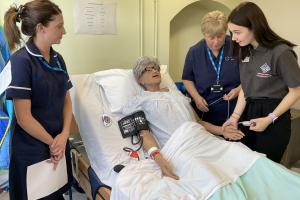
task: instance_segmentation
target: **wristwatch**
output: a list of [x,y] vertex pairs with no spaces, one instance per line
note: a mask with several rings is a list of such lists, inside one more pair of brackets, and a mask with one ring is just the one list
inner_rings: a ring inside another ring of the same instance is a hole
[[277,115],[273,113],[269,113],[268,116],[269,117],[271,118],[273,123],[277,120],[278,116]]

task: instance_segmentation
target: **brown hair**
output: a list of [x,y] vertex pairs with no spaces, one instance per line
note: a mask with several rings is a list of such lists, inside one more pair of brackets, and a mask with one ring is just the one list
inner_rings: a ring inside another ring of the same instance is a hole
[[43,26],[47,26],[49,22],[53,20],[53,16],[57,15],[62,13],[58,6],[52,2],[48,0],[34,0],[18,7],[15,5],[11,6],[5,14],[4,19],[4,30],[10,49],[13,50],[21,43],[21,34],[19,29],[16,23],[21,23],[21,32],[25,35],[29,36],[33,39],[36,35],[36,26],[41,23]]
[[[285,44],[291,47],[297,46],[296,45],[287,40],[283,39],[278,35],[271,29],[263,12],[257,5],[251,2],[243,2],[236,7],[230,14],[227,21],[236,25],[245,27],[252,31],[254,35],[255,39],[258,43],[260,45],[267,48],[273,48],[280,44]],[[250,50],[252,47],[250,44],[241,48],[237,43],[233,41],[232,52],[233,56],[238,58],[241,60],[250,55]]]

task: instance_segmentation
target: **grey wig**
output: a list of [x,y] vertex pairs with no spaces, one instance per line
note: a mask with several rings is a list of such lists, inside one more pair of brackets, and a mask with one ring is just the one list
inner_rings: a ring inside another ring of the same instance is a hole
[[160,64],[157,58],[144,56],[143,57],[139,57],[137,60],[135,65],[133,69],[133,73],[136,80],[138,81],[139,79],[142,75],[146,68],[147,67],[150,65],[158,66],[159,68]]

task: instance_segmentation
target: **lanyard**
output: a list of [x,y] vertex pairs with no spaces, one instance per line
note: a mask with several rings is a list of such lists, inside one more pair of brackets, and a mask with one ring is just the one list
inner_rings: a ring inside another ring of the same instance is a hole
[[218,66],[216,66],[215,62],[214,62],[211,54],[211,50],[207,47],[207,50],[210,61],[214,68],[217,74],[217,84],[219,84],[220,76],[221,66],[224,54],[224,45],[221,50],[220,56],[218,62]]
[[56,58],[56,62],[58,66],[59,67],[53,67],[48,64],[49,63],[45,61],[42,57],[38,57],[39,60],[46,69],[59,72],[62,72],[66,74],[68,73],[66,71],[62,69],[61,65],[57,57]]

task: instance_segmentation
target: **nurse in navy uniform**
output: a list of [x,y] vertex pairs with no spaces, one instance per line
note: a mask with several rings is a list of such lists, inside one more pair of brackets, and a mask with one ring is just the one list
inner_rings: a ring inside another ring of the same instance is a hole
[[227,19],[223,12],[217,11],[212,11],[204,16],[200,27],[205,38],[190,48],[186,56],[182,78],[184,85],[192,99],[192,104],[198,115],[202,120],[207,121],[215,125],[222,125],[230,115],[235,106],[237,97],[240,89],[239,68],[237,60],[236,60],[229,56],[230,42],[230,38],[226,36],[227,26]]
[[72,108],[69,90],[72,86],[66,68],[65,63],[61,55],[56,52],[52,47],[53,44],[59,44],[65,32],[62,13],[58,6],[47,0],[34,0],[18,7],[12,6],[5,14],[5,20],[4,29],[11,50],[14,50],[21,42],[21,35],[16,23],[21,23],[21,30],[23,34],[29,36],[29,41],[12,55],[10,60],[12,69],[12,81],[7,90],[7,98],[13,99],[14,103],[15,115],[12,124],[11,154],[9,172],[9,191],[11,200],[28,200],[26,180],[27,167],[44,160],[49,159],[50,163],[54,168],[66,158],[68,178],[68,182],[62,187],[53,193],[42,199],[63,199],[62,194],[69,189],[72,177],[71,172],[70,157],[68,147],[68,140],[70,125],[72,117]]

